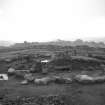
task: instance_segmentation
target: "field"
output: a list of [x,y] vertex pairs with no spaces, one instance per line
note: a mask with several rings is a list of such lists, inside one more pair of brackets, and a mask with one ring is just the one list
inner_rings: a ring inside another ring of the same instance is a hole
[[[93,84],[88,84],[82,85],[84,84],[75,83],[75,82],[71,84],[53,84],[53,83],[48,85],[44,85],[38,86],[34,84],[22,85],[20,83],[21,80],[17,79],[13,78],[15,77],[11,77],[10,76],[9,81],[0,81],[0,97],[1,103],[3,99],[8,99],[8,101],[14,101],[18,98],[16,97],[36,97],[36,98],[44,96],[44,97],[51,96],[57,96],[64,97],[64,105],[104,105],[105,103],[105,83]],[[43,103],[40,104],[43,105]],[[66,75],[65,72],[64,74]],[[67,75],[69,75],[68,73]]]
[[[32,83],[30,83],[26,85],[22,85],[19,83],[23,80],[21,79],[10,76],[8,81],[0,81],[0,101],[1,105],[105,105],[105,83],[87,84],[82,84],[75,82],[74,82],[70,84],[58,84],[52,83],[47,85],[43,85],[39,86]],[[61,71],[55,72],[56,71],[50,72],[45,76],[56,75],[60,75],[71,76],[83,71],[83,70],[87,71],[89,66],[94,67],[88,70],[90,70],[89,72],[92,74],[96,73],[101,72],[102,67],[100,67],[100,63],[105,64],[104,59],[102,59],[102,60],[91,57],[83,56],[82,53],[80,57],[79,55],[72,56],[72,62],[69,64],[72,64],[72,70],[69,72],[65,71]],[[47,52],[44,48],[45,51],[37,50],[37,51],[34,49],[27,49],[15,51],[14,52],[12,48],[12,52],[10,49],[9,53],[6,49],[6,51],[1,51],[0,54],[1,61],[0,62],[0,72],[2,73],[6,73],[8,68],[9,67],[17,62],[15,58],[18,56],[16,55],[22,55],[20,56],[21,58],[24,54],[28,55],[33,54],[31,55],[39,53],[41,56],[39,56],[39,58],[43,55],[47,53],[48,54],[52,54],[55,52],[50,50],[47,50]],[[22,63],[24,66],[25,64],[24,69],[29,69],[31,61],[27,62],[25,61],[24,61],[24,57],[23,58],[18,60],[18,65],[16,63],[17,68],[21,67],[19,64]],[[63,62],[60,64],[59,65],[59,61],[54,61],[56,60],[52,61],[51,65],[57,65],[55,66],[59,68],[58,64],[61,68],[62,66],[60,65],[65,64]],[[44,76],[40,73],[36,73],[34,74],[36,77],[40,76]],[[5,61],[5,59],[11,59],[14,61],[8,61],[10,62]],[[22,103],[18,103],[20,99],[21,101],[24,97],[24,103],[22,100]],[[32,103],[31,100],[34,96],[34,103]],[[53,101],[51,104],[50,102],[52,99]],[[29,99],[31,99],[27,102],[25,102]],[[22,62],[20,61],[23,60],[24,62]]]
[[29,85],[23,86],[19,85],[17,81],[9,81],[9,82],[4,84],[0,83],[1,87],[0,85],[0,95],[2,95],[1,98],[4,97],[8,97],[8,100],[14,100],[18,97],[16,96],[31,97],[36,97],[41,96],[54,95],[54,96],[56,95],[65,96],[66,100],[65,101],[65,105],[104,105],[105,103],[105,84],[101,84],[87,85],[82,85],[74,83],[75,84],[65,85],[58,85],[52,84],[48,86],[39,86]]

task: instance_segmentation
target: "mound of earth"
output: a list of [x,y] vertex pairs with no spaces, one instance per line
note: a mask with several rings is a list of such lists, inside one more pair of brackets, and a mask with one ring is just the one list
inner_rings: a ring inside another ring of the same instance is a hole
[[54,59],[49,63],[49,67],[50,65],[54,71],[54,68],[56,70],[60,70],[64,71],[65,70],[71,71],[78,70],[76,71],[87,70],[101,70],[104,68],[100,67],[102,66],[100,65],[105,63],[100,60],[94,58],[81,56],[73,56],[70,58],[60,58]]

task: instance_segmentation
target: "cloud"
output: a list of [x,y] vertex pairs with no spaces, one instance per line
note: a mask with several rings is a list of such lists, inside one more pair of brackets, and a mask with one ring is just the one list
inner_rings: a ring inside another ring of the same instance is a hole
[[2,8],[2,9],[7,7],[8,4],[9,6],[12,0],[0,0],[0,8]]
[[3,15],[3,10],[0,10],[0,15]]
[[[9,11],[13,2],[13,0],[0,0],[0,15],[3,15],[7,13],[7,15]],[[14,0],[14,1],[15,1],[16,0]]]
[[[105,1],[101,0],[51,0],[53,1],[49,0],[0,0],[0,35],[3,35],[1,36],[0,37],[1,39],[5,39],[21,41],[26,40],[41,40],[39,41],[48,40],[59,38],[69,39],[71,38],[70,34],[74,32],[79,33],[81,34],[73,36],[76,38],[78,37],[76,36],[81,36],[84,34],[86,34],[84,37],[88,36],[86,33],[89,33],[90,37],[91,35],[95,36],[97,32],[100,36],[100,33],[103,34],[105,33],[104,26],[105,28],[105,19],[104,17],[102,18],[101,16],[105,16],[105,7],[104,5]],[[61,34],[54,34],[55,32],[59,33]],[[3,13],[3,17],[2,15]]]
[[6,2],[6,0],[0,0],[0,7],[4,5]]

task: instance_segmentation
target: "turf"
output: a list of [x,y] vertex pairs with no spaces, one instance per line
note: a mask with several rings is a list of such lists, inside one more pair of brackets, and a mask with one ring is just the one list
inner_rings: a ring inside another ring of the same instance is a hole
[[[20,86],[20,81],[22,80],[13,79],[12,77],[8,79],[10,80],[8,81],[0,81],[0,98],[2,99],[4,97],[8,97],[8,99],[12,100],[17,99],[15,98],[19,96],[23,97],[27,96],[28,97],[45,96],[52,95],[56,95],[63,96],[61,95],[65,96],[66,102],[68,105],[105,105],[105,83],[97,84],[86,85],[82,85],[77,83],[74,83],[66,85],[62,84],[63,85],[59,84],[51,84],[43,86],[36,86],[35,84],[21,85]],[[70,103],[72,102],[72,104],[69,104]]]

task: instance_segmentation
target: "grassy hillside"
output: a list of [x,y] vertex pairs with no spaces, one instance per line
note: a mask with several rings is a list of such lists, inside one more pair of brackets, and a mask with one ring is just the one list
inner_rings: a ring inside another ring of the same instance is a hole
[[[35,77],[39,77],[52,75],[61,76],[66,76],[70,77],[77,74],[77,73],[81,73],[83,71],[88,71],[90,74],[95,73],[99,73],[104,74],[105,66],[102,66],[102,64],[105,65],[105,60],[100,58],[99,56],[103,57],[104,59],[105,50],[104,48],[97,48],[82,46],[78,46],[72,47],[68,46],[64,47],[62,46],[48,45],[39,45],[37,46],[13,47],[9,47],[0,49],[0,73],[7,73],[8,68],[11,67],[22,70],[23,69],[27,69],[29,70],[35,63],[37,59],[50,59],[50,61],[47,66],[49,70],[48,69],[48,74],[44,75],[40,73],[34,73]],[[105,93],[105,83],[96,84],[84,85],[74,82],[71,84],[53,84],[38,86],[34,84],[22,85],[19,83],[24,79],[21,79],[13,77],[9,77],[9,81],[0,81],[0,103],[4,101],[3,105],[12,105],[12,104],[17,105],[68,105],[105,105],[105,99],[104,101]],[[70,67],[70,72],[62,70],[62,68],[66,68],[64,67]],[[20,100],[22,100],[23,104],[19,104]],[[32,101],[33,97],[35,103],[33,104],[33,99]],[[58,103],[63,101],[63,104]],[[57,100],[57,104],[53,104],[56,102]],[[56,98],[51,98],[54,97],[57,96]],[[51,103],[53,99],[53,103],[51,104]]]

